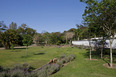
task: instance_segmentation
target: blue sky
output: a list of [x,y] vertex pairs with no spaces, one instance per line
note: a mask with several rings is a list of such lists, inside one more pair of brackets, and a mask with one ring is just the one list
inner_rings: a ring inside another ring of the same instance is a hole
[[30,27],[37,30],[37,32],[41,33],[42,31],[55,32],[62,32],[71,28],[76,28],[75,24],[81,24],[82,20],[82,15],[84,11],[85,7],[85,4],[80,2],[80,0],[0,0],[0,21],[4,21],[4,22],[8,27],[11,22],[16,22],[19,27],[22,23],[28,24],[27,25]]

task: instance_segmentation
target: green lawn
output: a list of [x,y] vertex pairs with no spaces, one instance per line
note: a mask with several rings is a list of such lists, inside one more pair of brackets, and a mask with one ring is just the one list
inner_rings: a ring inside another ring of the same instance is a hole
[[[59,57],[63,54],[75,54],[76,58],[75,60],[69,63],[65,66],[59,71],[53,75],[49,77],[116,77],[116,69],[112,69],[104,67],[103,64],[106,62],[100,59],[97,60],[99,61],[93,61],[87,60],[86,55],[85,57],[85,53],[87,53],[87,51],[86,50],[82,50],[80,49],[67,47],[65,48],[49,47],[30,47],[26,52],[26,49],[22,49],[8,50],[0,50],[0,65],[5,67],[9,67],[14,65],[17,64],[21,64],[26,63],[36,68],[38,68],[45,64],[47,64],[49,60],[54,58]],[[27,57],[24,56],[27,55]]]

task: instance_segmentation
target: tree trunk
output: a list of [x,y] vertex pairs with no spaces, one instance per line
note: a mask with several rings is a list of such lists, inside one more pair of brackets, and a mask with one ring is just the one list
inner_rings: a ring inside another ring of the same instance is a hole
[[72,40],[70,40],[70,45],[72,45]]
[[48,44],[48,41],[46,41],[46,44]]
[[103,54],[104,46],[104,35],[103,38],[101,48],[101,60],[103,58]]
[[91,61],[91,47],[90,50],[90,54],[89,52],[90,58]]
[[4,45],[5,49],[8,49],[7,45]]
[[26,46],[25,57],[27,57],[27,52],[28,46]]
[[68,44],[67,37],[66,39],[66,44]]
[[10,49],[10,45],[7,43],[8,44],[4,44],[5,49]]
[[79,38],[78,36],[78,40],[79,42]]
[[101,60],[103,57],[103,46],[102,44],[101,51]]
[[110,67],[112,67],[113,58],[112,57],[112,40],[110,38]]
[[6,47],[5,43],[3,43],[4,48],[7,49],[7,45]]
[[10,49],[11,45],[8,45],[8,49]]
[[47,39],[45,42],[45,46],[47,46]]
[[91,52],[92,50],[90,40],[89,38],[89,48],[90,46],[89,57],[91,61]]

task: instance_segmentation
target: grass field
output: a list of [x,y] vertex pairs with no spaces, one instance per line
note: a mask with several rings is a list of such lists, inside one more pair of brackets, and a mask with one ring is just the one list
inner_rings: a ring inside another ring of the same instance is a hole
[[93,61],[88,60],[86,56],[84,55],[88,52],[85,50],[83,50],[75,48],[67,47],[63,48],[53,47],[31,47],[27,50],[27,52],[25,48],[19,48],[18,50],[18,48],[14,50],[0,50],[0,66],[9,67],[11,67],[16,64],[21,64],[26,63],[36,68],[38,68],[45,64],[46,64],[50,61],[48,60],[59,57],[63,54],[75,54],[76,58],[75,60],[69,63],[65,66],[59,71],[53,75],[49,77],[116,77],[116,69],[107,68],[103,66],[104,62],[105,64],[106,62],[100,59],[99,58],[96,62],[95,60]]

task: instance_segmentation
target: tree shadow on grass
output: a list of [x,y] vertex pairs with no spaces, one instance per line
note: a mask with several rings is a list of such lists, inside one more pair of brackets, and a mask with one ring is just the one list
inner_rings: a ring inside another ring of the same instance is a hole
[[46,53],[34,53],[34,55],[44,55]]
[[[109,65],[111,64],[109,64],[110,60],[110,51],[107,47],[107,49],[104,49],[103,52],[103,56],[102,60]],[[92,58],[95,59],[101,59],[101,50],[99,49],[96,50],[91,52],[92,54]],[[113,63],[116,63],[116,49],[113,49],[113,54],[112,52],[113,56]],[[85,58],[89,58],[89,50],[88,48],[86,53],[79,53],[82,54]]]
[[29,55],[25,55],[21,56],[21,58],[27,58],[31,56]]
[[[98,50],[96,51],[91,51],[92,58],[96,59],[100,59],[100,51]],[[89,58],[89,52],[90,54],[89,50],[88,48],[86,53],[79,53],[82,54],[85,58]]]
[[108,64],[109,67],[110,65],[109,61],[103,58],[102,60],[106,63]]
[[25,49],[26,51],[26,48],[15,48],[13,49],[9,49],[13,52],[20,52]]
[[22,49],[27,49],[25,48],[13,48],[17,50]]

